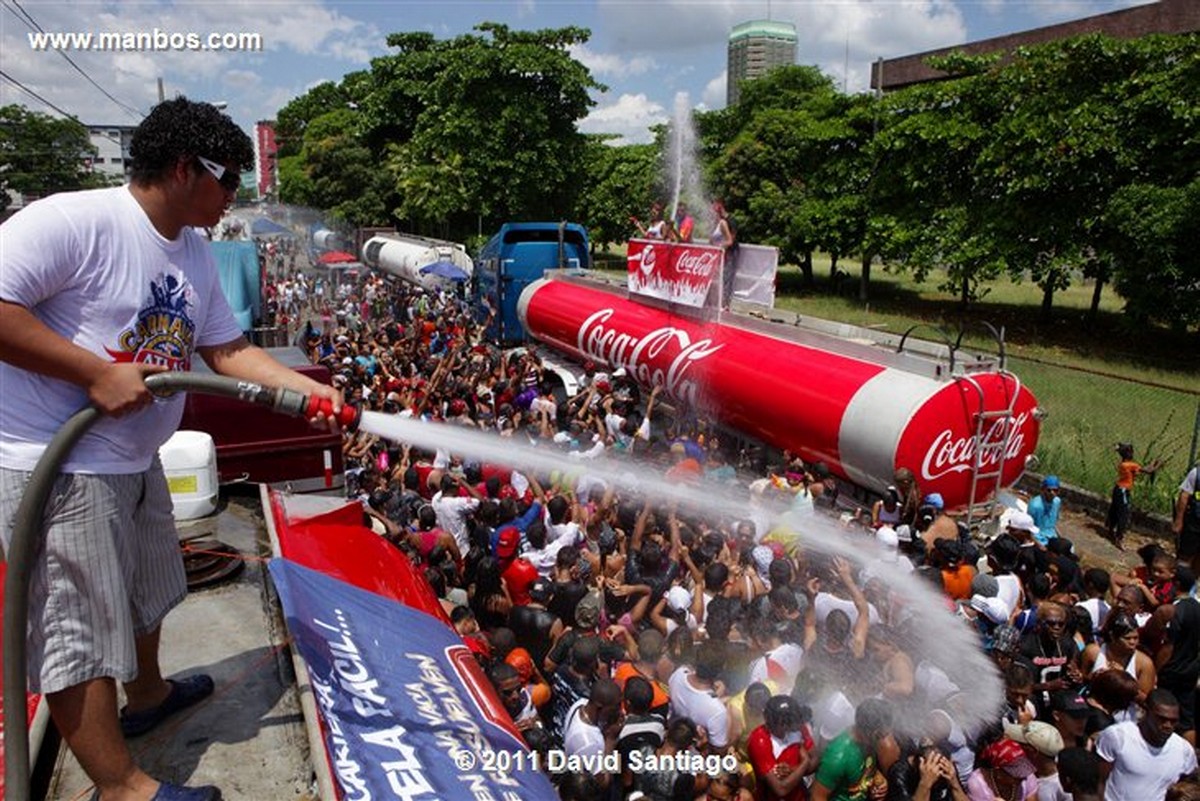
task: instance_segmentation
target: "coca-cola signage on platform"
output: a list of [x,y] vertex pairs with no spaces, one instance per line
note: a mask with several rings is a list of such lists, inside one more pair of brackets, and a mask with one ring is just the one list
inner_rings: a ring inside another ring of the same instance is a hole
[[628,288],[631,293],[695,307],[704,307],[713,280],[720,278],[724,256],[724,248],[695,244],[679,244],[653,240],[634,239],[629,242],[627,248]]

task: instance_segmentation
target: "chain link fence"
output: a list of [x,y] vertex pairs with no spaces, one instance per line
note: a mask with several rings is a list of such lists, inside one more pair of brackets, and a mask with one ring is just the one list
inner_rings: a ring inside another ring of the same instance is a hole
[[1055,474],[1068,483],[1107,498],[1116,481],[1118,458],[1114,448],[1119,441],[1133,443],[1136,461],[1144,465],[1161,462],[1156,475],[1136,482],[1133,496],[1134,508],[1161,515],[1172,514],[1178,486],[1189,468],[1198,461],[1197,443],[1200,438],[1200,389],[1140,381],[1101,372],[1022,357],[1009,357],[1009,368],[1028,386],[1049,416],[1043,421],[1037,452],[1039,474]]

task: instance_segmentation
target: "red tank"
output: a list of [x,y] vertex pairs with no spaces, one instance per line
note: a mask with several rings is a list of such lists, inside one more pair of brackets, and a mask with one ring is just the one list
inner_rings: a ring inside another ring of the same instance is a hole
[[674,398],[710,412],[725,424],[811,461],[824,461],[835,474],[882,493],[900,466],[913,470],[924,493],[940,492],[948,508],[965,507],[971,500],[977,428],[982,413],[981,456],[973,501],[982,502],[999,486],[1009,486],[1020,477],[1037,443],[1039,424],[1035,398],[1010,372],[977,370],[948,377],[945,363],[848,341],[836,351],[788,340],[788,329],[747,320],[737,323],[702,321],[632,301],[614,293],[564,280],[542,280],[525,288],[517,308],[528,334],[552,347],[614,369],[622,367],[645,386],[661,385]]

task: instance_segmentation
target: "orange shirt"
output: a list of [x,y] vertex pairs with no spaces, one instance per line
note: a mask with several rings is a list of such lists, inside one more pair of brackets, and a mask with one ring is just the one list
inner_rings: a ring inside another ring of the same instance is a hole
[[653,696],[650,707],[654,709],[669,704],[671,698],[661,682],[650,678],[641,673],[633,663],[627,661],[619,664],[613,674],[613,681],[624,691],[625,684],[632,676],[641,676],[649,680],[653,689]]
[[954,600],[965,600],[971,598],[971,584],[975,574],[975,569],[967,564],[961,564],[954,570],[942,569],[943,586],[947,595]]
[[1117,486],[1127,490],[1132,490],[1135,478],[1141,470],[1140,464],[1131,460],[1124,460],[1119,463],[1118,470]]

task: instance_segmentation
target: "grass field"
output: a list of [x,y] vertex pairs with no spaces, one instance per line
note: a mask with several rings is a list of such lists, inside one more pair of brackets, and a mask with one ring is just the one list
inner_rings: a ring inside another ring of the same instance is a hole
[[[1096,323],[1087,322],[1093,287],[1077,285],[1055,295],[1052,322],[1040,321],[1041,290],[1034,284],[1000,280],[989,286],[987,295],[963,313],[956,296],[936,289],[941,276],[931,275],[924,284],[916,284],[910,276],[873,269],[870,302],[858,301],[858,263],[842,263],[843,280],[831,281],[829,259],[817,257],[814,264],[816,287],[805,289],[798,267],[780,267],[775,307],[804,315],[840,321],[900,334],[917,324],[923,324],[912,336],[938,339],[927,326],[942,328],[953,342],[965,321],[964,348],[974,352],[997,352],[994,341],[979,324],[980,320],[1004,328],[1009,364],[1048,412],[1038,445],[1039,472],[1056,472],[1065,482],[1107,495],[1115,478],[1115,442],[1133,441],[1138,459],[1163,459],[1159,478],[1136,487],[1134,502],[1144,509],[1169,512],[1177,486],[1185,472],[1200,400],[1200,335],[1131,327],[1121,313],[1122,299],[1106,287]],[[624,269],[622,252],[614,265]]]
[[[1169,513],[1178,483],[1186,471],[1200,399],[1200,351],[1195,334],[1190,337],[1159,329],[1132,329],[1120,313],[1122,301],[1111,289],[1103,293],[1099,316],[1093,325],[1087,322],[1093,287],[1078,285],[1056,294],[1053,321],[1040,321],[1041,290],[1035,285],[1002,280],[990,285],[988,294],[964,314],[955,296],[935,288],[941,278],[933,276],[924,284],[917,284],[908,276],[873,270],[870,303],[859,302],[857,275],[836,284],[830,280],[828,259],[816,262],[817,290],[804,292],[798,267],[781,268],[776,307],[902,334],[917,322],[940,327],[956,339],[960,325],[968,325],[963,340],[968,349],[995,352],[994,340],[979,327],[978,320],[1004,327],[1009,364],[1048,412],[1038,445],[1039,472],[1056,472],[1065,482],[1107,495],[1115,479],[1115,442],[1133,441],[1139,460],[1162,459],[1161,476],[1136,488],[1135,502],[1143,508]],[[935,338],[928,329],[918,329],[913,336]]]

